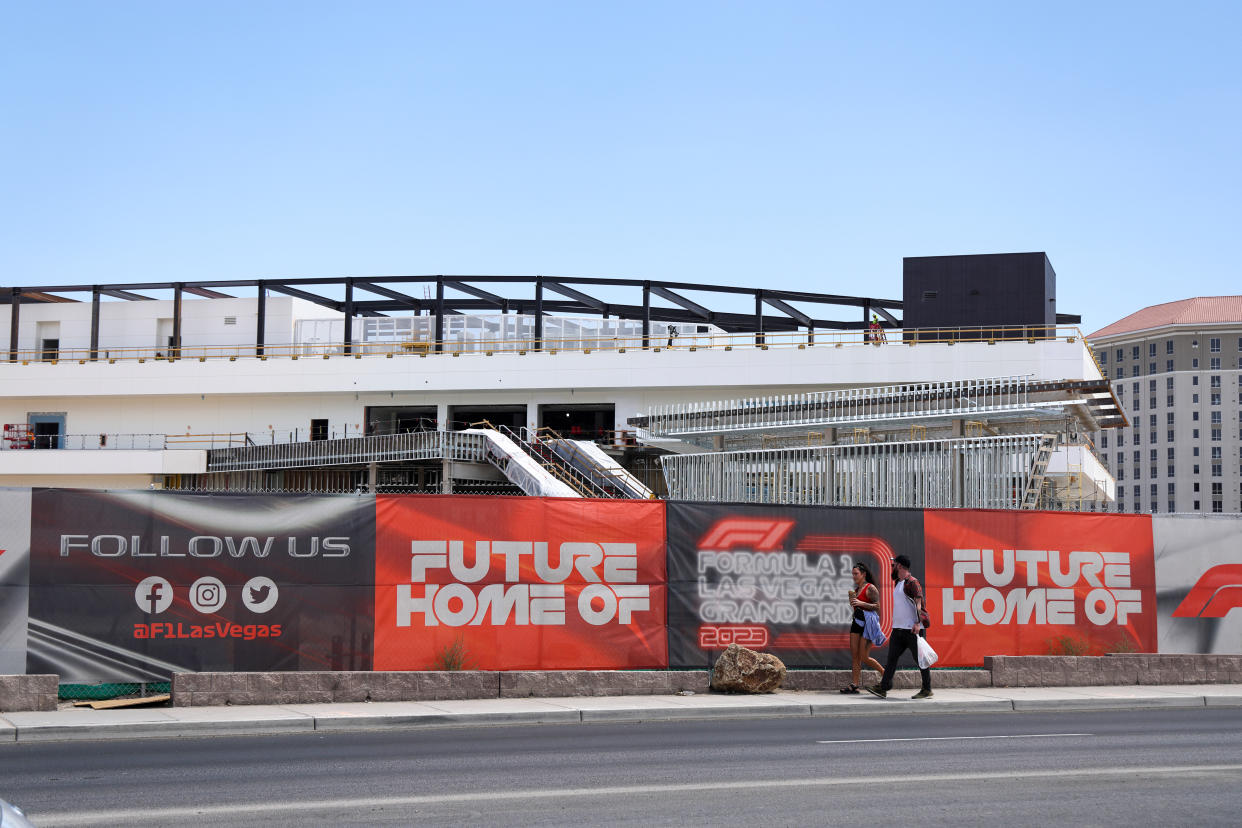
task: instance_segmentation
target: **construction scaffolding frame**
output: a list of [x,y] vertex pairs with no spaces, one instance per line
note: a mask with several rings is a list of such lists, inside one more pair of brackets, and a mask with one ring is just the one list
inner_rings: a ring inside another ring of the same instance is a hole
[[1019,509],[1051,435],[1029,434],[890,443],[872,443],[664,456],[661,460],[671,499],[699,501],[916,508],[974,508]]

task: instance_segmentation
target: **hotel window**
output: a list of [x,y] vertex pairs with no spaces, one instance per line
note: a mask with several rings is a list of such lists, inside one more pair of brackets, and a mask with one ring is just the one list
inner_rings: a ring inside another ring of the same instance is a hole
[[1200,400],[1199,399],[1199,395],[1198,393],[1194,393],[1193,395],[1192,393],[1192,404],[1198,404]]
[[[1167,340],[1165,344],[1166,345],[1165,352],[1170,355],[1174,353],[1174,344],[1172,340]],[[1239,349],[1242,350],[1242,348]]]
[[1199,511],[1200,509],[1200,501],[1196,499],[1193,503],[1193,507],[1195,511]]
[[1174,395],[1171,394],[1166,396],[1166,407],[1174,407],[1175,404],[1174,399]]
[[1137,361],[1140,357],[1140,347],[1136,345],[1132,346],[1131,353],[1131,358]]
[[1171,426],[1175,424],[1175,412],[1168,412],[1166,415],[1166,424]]
[[1221,370],[1221,357],[1211,357],[1209,363],[1209,370],[1213,371],[1217,371]]
[[1167,474],[1166,476],[1171,478],[1175,476],[1175,466],[1171,464],[1167,466]]
[[1140,499],[1140,490],[1142,488],[1138,485],[1133,485],[1132,488],[1132,498],[1136,501]]
[[1211,428],[1211,441],[1217,442],[1221,441],[1222,437],[1222,428]]
[[1199,347],[1199,343],[1197,339],[1192,339],[1191,342],[1191,346],[1193,349],[1197,349]]
[[1174,380],[1171,376],[1166,379],[1166,390],[1170,391],[1174,390]]
[[1151,466],[1149,470],[1149,477],[1153,479],[1157,477],[1157,466]]
[[1097,353],[1097,358],[1101,365],[1107,364],[1108,360],[1108,354],[1106,350],[1102,350]]
[[1210,405],[1217,406],[1221,405],[1221,397],[1220,393],[1213,392],[1210,396]]
[[1199,421],[1200,417],[1200,414],[1197,410],[1192,412],[1192,421]]
[[1157,353],[1157,346],[1155,342],[1149,343],[1148,354],[1149,358],[1154,358]]
[[1167,493],[1169,497],[1173,497],[1175,494],[1175,483],[1171,481],[1167,484]]
[[1197,376],[1193,376],[1192,379],[1192,386],[1196,386],[1199,385],[1199,377]]
[[[1149,417],[1149,427],[1153,429],[1157,428],[1157,415],[1151,414]],[[1155,407],[1153,403],[1152,408]]]
[[1175,500],[1170,499],[1167,504],[1167,510],[1171,513],[1176,512]]
[[1149,458],[1150,462],[1154,464],[1158,462],[1158,449],[1152,449],[1149,454]]
[[1131,389],[1133,394],[1137,396],[1140,392],[1140,383],[1134,382]]
[[1220,375],[1210,375],[1210,388],[1216,389],[1221,387],[1221,379]]
[[1211,353],[1219,353],[1221,350],[1221,338],[1210,338],[1209,343],[1209,349]]
[[1197,457],[1200,456],[1200,450],[1198,446],[1194,446],[1193,448],[1192,446],[1192,452],[1193,456]]
[[1175,442],[1174,430],[1169,428],[1166,433],[1166,442]]
[[1125,478],[1125,469],[1118,467],[1117,472],[1116,479],[1119,481],[1123,481]]
[[1149,393],[1155,394],[1157,387],[1157,383],[1154,379],[1149,381]]
[[1117,434],[1117,446],[1121,447],[1125,445],[1125,436],[1124,432],[1119,430]]
[[1139,464],[1141,461],[1141,451],[1137,449],[1133,451],[1133,461],[1135,465]]
[[1172,462],[1175,458],[1175,448],[1171,446],[1167,448],[1167,459]]
[[1200,474],[1200,468],[1199,464],[1194,464],[1192,468],[1192,473],[1196,476]]
[[1166,365],[1165,372],[1174,372],[1174,361],[1170,359],[1171,360],[1166,360]]
[[1157,364],[1154,360],[1148,364],[1148,373],[1153,374],[1157,373]]
[[1132,365],[1131,376],[1135,377],[1140,376],[1141,366],[1137,364],[1133,366]]
[[1107,433],[1105,433],[1100,435],[1100,442],[1101,448],[1108,448],[1108,437]]
[[1212,411],[1210,417],[1211,415],[1211,425],[1220,425],[1222,422],[1222,412],[1218,411]]
[[1115,369],[1115,378],[1120,379],[1124,377],[1124,368],[1120,366]]
[[1121,348],[1116,348],[1115,361],[1119,362],[1124,359],[1124,350]]

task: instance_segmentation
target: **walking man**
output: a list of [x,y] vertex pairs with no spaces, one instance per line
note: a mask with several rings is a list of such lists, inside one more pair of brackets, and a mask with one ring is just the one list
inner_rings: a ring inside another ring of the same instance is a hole
[[[918,664],[917,637],[926,633],[922,620],[924,611],[924,597],[920,582],[910,574],[910,560],[905,554],[896,556],[892,574],[895,582],[893,593],[893,629],[889,642],[887,662],[880,684],[865,688],[876,697],[885,698],[892,686],[899,657],[907,649]],[[930,670],[920,668],[921,689],[912,699],[924,699],[932,697]]]

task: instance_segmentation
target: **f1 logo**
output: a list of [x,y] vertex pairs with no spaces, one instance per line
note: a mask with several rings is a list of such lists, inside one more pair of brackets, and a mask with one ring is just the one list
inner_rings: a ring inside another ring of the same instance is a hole
[[740,547],[752,549],[756,551],[773,551],[779,549],[782,542],[794,525],[793,520],[776,520],[741,518],[724,518],[715,523],[699,542],[699,549],[728,550]]
[[1242,606],[1242,564],[1226,564],[1212,567],[1202,575],[1173,613],[1172,617],[1193,618],[1222,618],[1231,610]]

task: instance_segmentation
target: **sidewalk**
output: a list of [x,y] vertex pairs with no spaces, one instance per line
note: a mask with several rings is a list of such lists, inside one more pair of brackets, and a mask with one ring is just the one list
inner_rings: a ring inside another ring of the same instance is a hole
[[885,701],[866,694],[846,696],[836,692],[784,691],[769,695],[747,696],[711,694],[466,700],[206,707],[159,707],[103,710],[68,708],[47,712],[17,712],[0,714],[0,745],[19,742],[181,737],[186,736],[250,735],[339,730],[409,729],[413,728],[746,718],[874,715],[879,712],[971,713],[1223,707],[1242,707],[1242,684],[1224,685],[1130,686],[939,689],[931,700],[911,701],[912,690],[894,690]]

